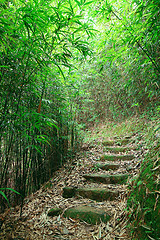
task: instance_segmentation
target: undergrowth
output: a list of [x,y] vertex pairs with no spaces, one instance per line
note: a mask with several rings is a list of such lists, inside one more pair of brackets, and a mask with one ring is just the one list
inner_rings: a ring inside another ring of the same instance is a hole
[[151,128],[149,128],[148,134],[143,136],[145,144],[148,149],[148,151],[144,158],[140,171],[140,173],[137,178],[133,180],[129,187],[128,202],[128,214],[130,223],[129,226],[133,239],[145,240],[149,239],[154,240],[160,239],[160,196],[159,198],[160,192],[160,181],[159,183],[160,175],[160,136],[158,130],[159,128],[155,122]]
[[130,222],[129,226],[131,230],[132,236],[136,239],[142,240],[153,239],[157,240],[160,239],[160,203],[159,199],[160,191],[159,192],[160,186],[159,182],[160,164],[160,142],[158,142],[157,145],[150,148],[143,162],[139,176],[135,179],[134,179],[132,183],[129,187],[130,189],[128,197],[128,211]]
[[138,176],[132,180],[128,188],[128,194],[127,211],[129,223],[128,226],[132,235],[132,239],[137,240],[159,240],[160,238],[160,186],[159,182],[160,176],[160,130],[159,119],[157,115],[150,118],[146,115],[133,118],[129,118],[122,122],[117,123],[113,122],[108,122],[93,128],[88,131],[85,141],[93,142],[100,138],[111,138],[114,136],[122,137],[125,136],[134,136],[137,144],[141,149],[145,149],[144,159],[141,166],[140,172]]
[[97,139],[100,138],[111,138],[116,136],[119,137],[136,135],[136,141],[138,142],[141,137],[145,136],[146,141],[150,141],[150,135],[152,135],[152,129],[158,124],[158,120],[156,116],[154,119],[149,119],[145,117],[141,116],[142,117],[132,117],[128,118],[124,121],[119,121],[121,122],[115,121],[108,121],[104,123],[100,123],[93,127],[84,131],[84,133],[82,130],[82,136],[84,136],[83,142],[92,142]]

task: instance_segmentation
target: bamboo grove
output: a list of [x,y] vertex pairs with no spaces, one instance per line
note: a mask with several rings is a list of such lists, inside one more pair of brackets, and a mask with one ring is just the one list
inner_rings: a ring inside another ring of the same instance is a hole
[[[28,194],[35,191],[52,176],[55,170],[62,166],[66,159],[72,157],[73,153],[78,150],[80,142],[80,130],[99,121],[105,121],[105,119],[116,120],[144,112],[150,116],[159,113],[160,46],[159,41],[159,13],[160,5],[159,0],[104,1],[68,0],[2,0],[0,4],[0,70],[0,159],[0,188],[8,188],[14,189],[21,194],[22,200]],[[15,205],[21,201],[20,196],[10,192],[6,189],[4,192],[8,200]],[[2,211],[6,206],[6,202],[3,196],[0,196]]]
[[[78,5],[75,1],[43,1],[39,0],[29,1],[20,1],[2,1],[1,5],[0,36],[1,45],[0,49],[1,59],[0,66],[1,70],[0,81],[1,94],[0,113],[0,184],[1,188],[9,187],[19,192],[23,198],[28,194],[36,190],[46,181],[51,177],[56,169],[61,166],[67,157],[73,153],[77,143],[76,124],[75,126],[76,114],[73,100],[74,94],[66,83],[64,73],[70,71],[71,65],[71,60],[79,55],[86,55],[90,52],[84,40],[90,33],[89,26],[81,21],[85,0]],[[7,194],[7,199],[14,204],[18,203],[20,199],[19,195]],[[5,208],[5,200],[0,207]]]

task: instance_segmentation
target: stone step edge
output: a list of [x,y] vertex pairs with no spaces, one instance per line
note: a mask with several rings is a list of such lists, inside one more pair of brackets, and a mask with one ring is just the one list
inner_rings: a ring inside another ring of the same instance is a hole
[[53,208],[49,210],[47,215],[50,217],[53,217],[58,216],[62,214],[62,217],[71,218],[76,219],[81,221],[86,222],[89,224],[94,224],[92,225],[99,224],[102,222],[106,223],[106,222],[110,220],[110,214],[106,213],[106,210],[101,209],[94,207],[83,205],[82,206],[74,207],[69,208],[65,210],[61,208]]
[[118,139],[116,140],[105,140],[102,142],[103,146],[112,146],[116,145],[120,146],[129,144],[131,141],[132,143],[131,139]]
[[82,188],[68,187],[64,187],[62,196],[65,198],[71,198],[77,196],[81,196],[81,197],[90,199],[98,201],[110,200],[111,201],[115,200],[119,195],[122,192],[120,191],[107,189],[105,188]]
[[114,164],[106,163],[98,163],[94,165],[95,167],[105,170],[116,170],[121,166],[119,164],[113,163]]
[[104,146],[106,147],[102,150],[104,151],[108,151],[116,153],[123,152],[131,151],[135,151],[137,149],[133,147],[112,147]]
[[111,184],[121,184],[126,183],[127,180],[129,176],[128,174],[118,174],[114,175],[102,174],[84,174],[83,177],[87,180],[96,182],[100,183]]
[[132,160],[136,157],[133,155],[109,155],[105,154],[101,156],[100,159],[100,160],[104,161],[103,160],[113,161],[122,160],[129,160],[127,161]]
[[67,209],[64,213],[63,216],[69,218],[78,219],[82,221],[87,222],[87,223],[95,225],[96,224],[100,224],[102,222],[106,223],[106,222],[110,220],[110,215],[107,213],[102,209],[94,208],[96,207],[86,206],[82,205],[82,206],[75,207]]

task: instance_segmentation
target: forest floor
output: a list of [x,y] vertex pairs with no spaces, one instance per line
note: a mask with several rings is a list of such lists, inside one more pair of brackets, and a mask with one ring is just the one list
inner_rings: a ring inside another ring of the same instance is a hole
[[[128,187],[127,189],[127,184],[108,184],[107,188],[113,190],[117,189],[121,191],[121,193],[117,199],[112,201],[107,201],[97,202],[97,201],[80,197],[66,198],[62,197],[63,188],[67,186],[78,187],[92,187],[105,188],[106,185],[102,183],[100,184],[86,181],[83,176],[84,174],[93,173],[97,173],[122,174],[127,172],[127,166],[129,166],[129,171],[131,178],[139,173],[139,163],[141,160],[141,151],[131,150],[126,154],[134,154],[135,158],[129,161],[121,161],[113,162],[120,164],[118,170],[109,170],[109,171],[98,169],[95,165],[104,153],[104,146],[102,145],[103,137],[99,137],[90,145],[86,143],[81,150],[72,161],[68,161],[62,168],[57,171],[49,182],[45,184],[36,192],[25,199],[24,203],[22,216],[20,218],[20,207],[18,206],[14,208],[6,210],[1,216],[4,221],[1,228],[0,235],[0,239],[5,240],[17,239],[34,240],[50,240],[55,239],[70,240],[98,240],[107,239],[112,240],[121,239],[128,240],[130,239],[127,228],[128,220],[127,213],[123,210],[126,208]],[[69,208],[80,205],[85,205],[90,206],[107,211],[111,217],[107,223],[102,222],[96,225],[92,225],[85,222],[70,218],[68,219],[63,216],[63,212],[60,216],[50,217],[48,215],[48,211],[55,207],[62,208],[64,211]],[[107,154],[111,154],[109,151]],[[122,153],[118,153],[120,156]],[[130,145],[131,147],[134,143]]]

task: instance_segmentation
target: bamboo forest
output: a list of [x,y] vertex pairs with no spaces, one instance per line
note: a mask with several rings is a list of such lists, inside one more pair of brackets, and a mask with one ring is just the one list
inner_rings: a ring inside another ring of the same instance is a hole
[[160,240],[160,103],[160,0],[0,0],[0,180],[0,239],[5,240],[118,240]]

